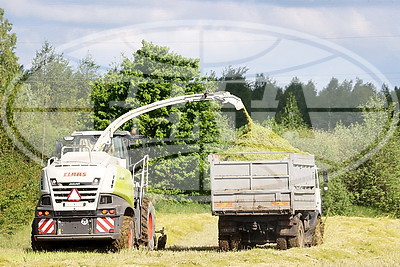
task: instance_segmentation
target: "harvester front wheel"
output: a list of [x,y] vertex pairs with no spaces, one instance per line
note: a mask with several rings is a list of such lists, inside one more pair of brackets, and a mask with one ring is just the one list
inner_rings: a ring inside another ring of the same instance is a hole
[[34,229],[35,225],[36,224],[32,223],[31,241],[31,247],[33,251],[50,251],[54,249],[48,242],[41,241],[37,241],[34,237]]
[[39,241],[35,240],[33,236],[31,236],[31,247],[33,251],[50,251],[54,250],[54,247],[51,246],[46,242]]
[[128,216],[124,216],[123,219],[121,232],[121,236],[117,239],[111,242],[110,249],[111,250],[115,252],[119,251],[123,249],[132,249],[133,246],[135,242],[134,241],[135,234],[134,233],[134,222],[132,217]]

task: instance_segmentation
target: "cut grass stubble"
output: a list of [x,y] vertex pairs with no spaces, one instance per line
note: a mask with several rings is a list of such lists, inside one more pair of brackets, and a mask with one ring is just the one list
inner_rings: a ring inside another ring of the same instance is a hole
[[28,226],[8,239],[1,239],[0,265],[11,266],[70,266],[139,265],[175,265],[179,264],[204,266],[211,265],[248,265],[261,264],[278,266],[293,265],[345,265],[349,264],[373,266],[394,266],[400,262],[399,246],[400,234],[400,220],[384,218],[336,217],[329,217],[326,221],[324,244],[316,247],[291,249],[286,251],[278,251],[274,245],[253,249],[235,252],[219,252],[217,245],[217,217],[213,217],[208,213],[183,213],[179,214],[157,213],[157,228],[164,226],[168,235],[167,249],[162,251],[132,250],[126,250],[119,253],[102,253],[95,250],[88,251],[76,250],[48,252],[32,252],[29,247],[29,230]]

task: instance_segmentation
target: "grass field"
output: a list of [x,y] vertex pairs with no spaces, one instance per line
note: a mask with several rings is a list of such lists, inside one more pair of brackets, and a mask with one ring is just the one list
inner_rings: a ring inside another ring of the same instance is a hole
[[326,218],[324,245],[308,248],[297,248],[284,251],[277,250],[274,244],[255,249],[235,252],[219,252],[217,246],[217,218],[212,216],[208,213],[166,213],[158,212],[157,217],[159,227],[164,226],[168,234],[167,250],[159,251],[134,250],[117,253],[104,253],[94,250],[85,251],[79,250],[74,250],[51,252],[32,252],[30,248],[30,228],[26,227],[12,236],[0,238],[0,266],[136,266],[140,265],[165,266],[178,265],[189,266],[193,265],[200,266],[220,265],[218,266],[244,266],[313,266],[350,266],[400,266],[400,220],[385,218],[337,217]]

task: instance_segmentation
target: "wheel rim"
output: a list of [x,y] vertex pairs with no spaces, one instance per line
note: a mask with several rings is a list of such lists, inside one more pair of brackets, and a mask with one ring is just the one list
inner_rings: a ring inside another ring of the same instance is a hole
[[149,214],[148,225],[148,238],[149,242],[152,240],[153,236],[153,218],[152,214]]

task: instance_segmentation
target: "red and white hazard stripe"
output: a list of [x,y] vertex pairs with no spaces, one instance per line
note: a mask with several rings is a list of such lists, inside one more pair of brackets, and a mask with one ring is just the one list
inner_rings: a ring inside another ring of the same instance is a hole
[[96,227],[96,232],[110,232],[110,229],[114,229],[114,218],[112,217],[100,217],[102,218],[97,218]]
[[40,234],[47,234],[51,233],[51,234],[55,233],[55,224],[54,220],[50,218],[45,218],[47,219],[40,219],[38,225],[38,230]]

